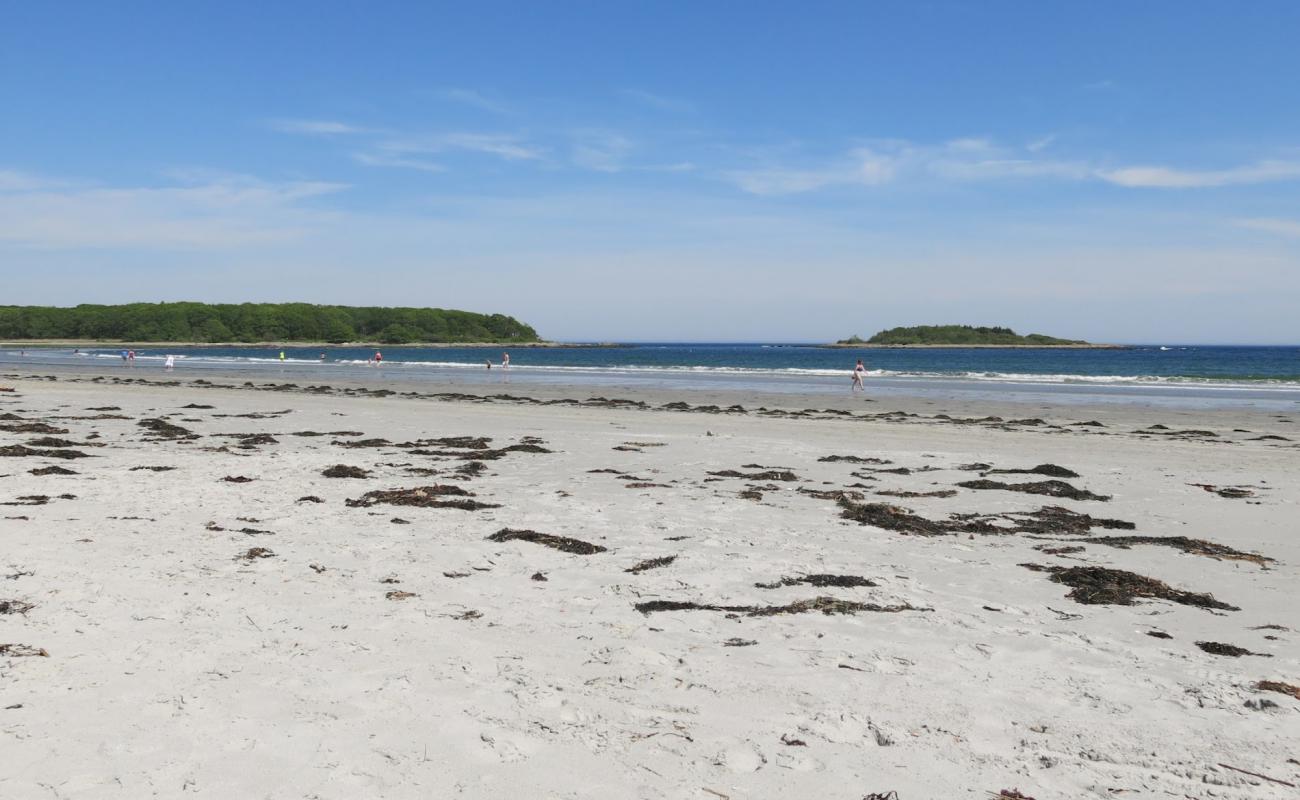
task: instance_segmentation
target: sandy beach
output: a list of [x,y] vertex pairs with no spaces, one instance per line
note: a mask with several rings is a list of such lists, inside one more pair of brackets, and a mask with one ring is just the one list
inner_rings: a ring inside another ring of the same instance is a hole
[[722,393],[617,395],[553,386],[451,393],[409,386],[284,384],[189,376],[0,375],[0,466],[0,798],[258,797],[263,798],[895,798],[1294,798],[1300,785],[1299,422],[1295,413],[1104,406],[1026,406],[864,398],[734,397]]

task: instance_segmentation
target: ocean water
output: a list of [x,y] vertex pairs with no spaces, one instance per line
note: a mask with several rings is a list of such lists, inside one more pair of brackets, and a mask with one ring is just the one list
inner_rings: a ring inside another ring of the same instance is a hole
[[[676,389],[727,389],[818,394],[847,391],[854,362],[862,357],[868,370],[867,387],[875,393],[1039,394],[1061,400],[1082,396],[1096,399],[1161,401],[1229,399],[1291,410],[1300,404],[1300,347],[1143,345],[1120,349],[875,348],[858,350],[795,344],[677,343],[636,343],[614,346],[558,348],[446,347],[382,347],[384,359],[378,373],[370,361],[374,349],[350,347],[284,348],[285,360],[280,362],[278,347],[187,347],[137,350],[135,369],[157,369],[168,354],[177,356],[178,371],[207,371],[324,380],[331,376],[449,384],[496,382],[658,387]],[[16,349],[0,350],[0,363],[121,365],[118,348],[96,348],[74,354],[69,348],[32,348],[22,357]],[[511,367],[507,373],[500,365],[503,349],[511,353]]]

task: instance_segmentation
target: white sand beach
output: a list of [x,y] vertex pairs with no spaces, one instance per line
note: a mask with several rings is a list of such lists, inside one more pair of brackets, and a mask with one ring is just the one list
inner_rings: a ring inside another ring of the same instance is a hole
[[[995,408],[882,401],[776,405],[742,401],[744,412],[695,408],[718,398],[637,395],[645,407],[589,400],[590,392],[549,388],[528,394],[573,402],[375,395],[372,391],[202,385],[181,377],[167,384],[24,375],[0,378],[0,509],[0,762],[0,798],[843,798],[990,798],[1295,798],[1300,774],[1300,670],[1300,425],[1295,414],[1126,408]],[[325,478],[334,465],[360,468],[365,478]],[[1070,495],[1030,494],[979,481]],[[436,486],[424,493],[370,494]]]

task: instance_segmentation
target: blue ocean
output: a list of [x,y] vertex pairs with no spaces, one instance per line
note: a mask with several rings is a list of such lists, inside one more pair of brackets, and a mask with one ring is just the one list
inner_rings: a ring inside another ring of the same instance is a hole
[[[1009,392],[1121,398],[1252,398],[1291,408],[1300,400],[1300,346],[1141,345],[1117,349],[871,348],[855,349],[776,343],[643,343],[602,346],[548,347],[382,347],[382,367],[373,365],[374,349],[357,347],[287,348],[263,347],[180,347],[138,350],[134,368],[157,369],[168,355],[175,355],[178,372],[218,371],[323,380],[334,377],[458,384],[493,382],[643,386],[684,390],[713,389],[811,393],[846,392],[855,360],[862,358],[868,371],[867,387],[879,393],[953,392],[1003,395]],[[41,347],[21,353],[11,348],[0,351],[0,363],[121,365],[118,348],[80,350]],[[503,352],[510,352],[510,370],[502,370]]]

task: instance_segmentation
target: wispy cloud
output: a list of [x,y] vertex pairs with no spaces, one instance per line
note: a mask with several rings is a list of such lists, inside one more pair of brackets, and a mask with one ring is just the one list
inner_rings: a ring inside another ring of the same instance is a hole
[[690,111],[694,106],[688,101],[639,89],[623,89],[619,94],[641,105],[661,111],[678,112]]
[[462,104],[495,114],[502,115],[511,114],[511,109],[503,103],[492,99],[475,90],[460,88],[449,88],[440,90],[436,93],[439,98],[448,101]]
[[46,188],[58,184],[51,180],[46,187],[0,194],[0,243],[35,249],[221,249],[255,244],[263,245],[297,239],[323,223],[330,213],[302,206],[303,201],[345,190],[345,184],[309,181],[269,182],[246,176],[227,175],[204,182],[157,186]]
[[572,146],[571,158],[574,164],[585,169],[596,171],[613,173],[622,171],[626,168],[625,161],[635,148],[633,142],[620,134],[608,131],[584,131],[577,135]]
[[1294,219],[1270,218],[1246,218],[1233,221],[1237,226],[1249,229],[1290,237],[1300,238],[1300,220]]
[[522,137],[509,134],[463,132],[389,139],[378,143],[377,148],[388,153],[441,153],[451,151],[465,151],[495,156],[506,160],[515,161],[542,160],[545,156],[545,151]]
[[801,193],[836,186],[880,186],[907,178],[914,180],[980,181],[1041,178],[1048,179],[1082,179],[1090,176],[1091,170],[1084,164],[1036,157],[1026,152],[1017,152],[981,138],[962,138],[931,146],[898,141],[881,142],[854,149],[828,166],[811,168],[763,167],[725,172],[724,176],[745,191],[760,195],[775,195]]
[[1098,171],[1097,175],[1102,179],[1111,183],[1127,187],[1156,188],[1197,188],[1266,183],[1300,179],[1300,162],[1286,161],[1262,161],[1254,164],[1219,170],[1189,170],[1155,166],[1137,166]]
[[414,158],[406,158],[384,153],[375,153],[359,152],[353,154],[353,158],[357,163],[367,166],[380,167],[403,168],[433,173],[445,172],[446,168],[442,165],[437,163]]
[[331,136],[373,133],[374,129],[356,126],[348,123],[330,120],[292,119],[275,119],[267,123],[272,129],[283,133],[320,136]]

